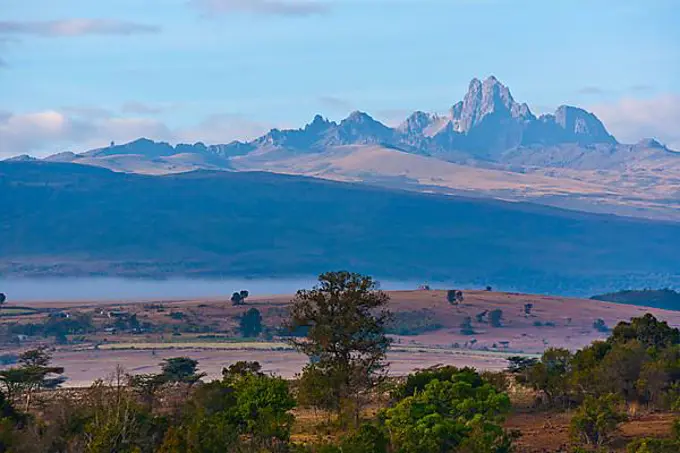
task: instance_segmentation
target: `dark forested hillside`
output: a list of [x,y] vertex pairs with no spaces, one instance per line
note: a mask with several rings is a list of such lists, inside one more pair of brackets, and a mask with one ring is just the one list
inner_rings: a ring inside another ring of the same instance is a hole
[[267,173],[198,172],[156,177],[117,173],[88,166],[39,162],[0,162],[0,272],[5,275],[76,275],[95,274],[149,276],[182,275],[237,275],[270,276],[311,275],[327,269],[351,268],[383,277],[490,283],[532,291],[572,292],[619,287],[624,282],[654,285],[667,282],[680,267],[680,225],[589,214],[523,204],[420,194]]

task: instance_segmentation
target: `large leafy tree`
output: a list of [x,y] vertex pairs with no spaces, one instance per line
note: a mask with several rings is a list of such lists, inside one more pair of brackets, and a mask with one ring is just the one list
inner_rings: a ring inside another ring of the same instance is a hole
[[[307,328],[307,336],[303,338],[291,338],[291,342],[297,350],[309,356],[313,362],[303,372],[303,381],[318,385],[322,380],[327,380],[326,388],[333,388],[332,401],[326,401],[327,405],[344,415],[352,414],[356,424],[367,393],[384,379],[386,365],[384,358],[391,341],[385,334],[386,324],[391,320],[387,306],[390,297],[378,289],[377,283],[370,277],[343,271],[320,274],[318,285],[312,289],[299,291],[292,305],[288,327],[292,333]],[[314,379],[305,379],[305,373],[314,373]]]
[[431,380],[423,389],[401,400],[384,414],[385,425],[389,433],[390,441],[396,453],[416,453],[468,451],[490,453],[503,453],[511,451],[512,438],[502,429],[500,424],[511,407],[507,394],[497,392],[492,385],[484,381],[475,373],[467,369],[452,375],[449,380]]

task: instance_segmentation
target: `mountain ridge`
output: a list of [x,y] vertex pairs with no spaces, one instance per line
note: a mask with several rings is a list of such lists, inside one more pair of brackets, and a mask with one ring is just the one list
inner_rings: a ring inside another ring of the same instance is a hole
[[[202,143],[172,145],[143,138],[127,143],[94,149],[78,154],[67,152],[49,156],[44,160],[100,166],[122,172],[158,175],[203,169],[229,171],[267,171],[365,183],[425,192],[458,193],[517,201],[525,201],[586,211],[680,220],[680,155],[653,139],[643,139],[635,144],[620,144],[595,115],[578,107],[560,106],[553,113],[536,116],[526,103],[516,102],[509,88],[491,76],[484,80],[472,79],[464,97],[443,114],[415,111],[396,127],[389,127],[364,112],[354,111],[341,121],[333,121],[317,114],[309,123],[298,129],[273,129],[252,141],[209,145]],[[420,156],[425,159],[410,159],[407,155]]]

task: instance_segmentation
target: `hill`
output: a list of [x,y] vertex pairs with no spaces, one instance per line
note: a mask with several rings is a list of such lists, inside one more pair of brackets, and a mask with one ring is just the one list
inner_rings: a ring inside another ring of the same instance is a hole
[[4,233],[0,248],[0,271],[4,276],[17,275],[221,276],[310,276],[331,269],[345,268],[386,278],[419,279],[499,286],[537,292],[581,294],[605,291],[631,285],[669,285],[677,281],[680,262],[680,225],[582,213],[528,204],[400,191],[301,177],[255,172],[196,172],[158,177],[119,173],[93,167],[62,163],[0,162],[0,228]]
[[670,310],[680,310],[680,293],[671,289],[654,290],[649,289],[641,290],[624,290],[616,292],[593,296],[591,298],[592,300],[607,301],[623,304],[628,304],[641,306],[645,306]]

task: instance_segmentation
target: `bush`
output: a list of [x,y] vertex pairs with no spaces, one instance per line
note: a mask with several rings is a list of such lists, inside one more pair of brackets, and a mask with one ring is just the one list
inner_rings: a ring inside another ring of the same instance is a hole
[[366,424],[360,426],[357,431],[346,436],[341,440],[340,447],[342,453],[386,453],[389,443],[387,435],[382,427],[374,424]]
[[620,423],[626,420],[626,415],[619,410],[622,401],[616,395],[610,394],[596,398],[588,396],[577,410],[571,422],[571,431],[573,437],[588,445],[601,446],[607,443],[610,439],[611,434],[615,431]]

